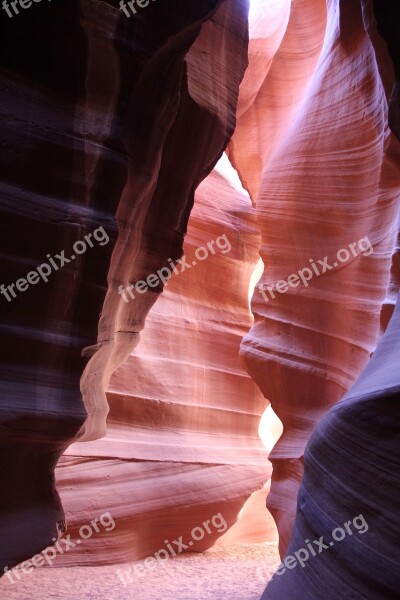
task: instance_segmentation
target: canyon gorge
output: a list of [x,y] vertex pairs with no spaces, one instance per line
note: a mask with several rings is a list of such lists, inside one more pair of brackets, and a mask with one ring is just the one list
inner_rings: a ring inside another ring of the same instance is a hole
[[400,356],[400,3],[396,0],[141,0],[127,4],[109,0],[54,0],[50,2],[4,2],[1,18],[1,150],[2,354],[0,546],[1,566],[0,596],[6,600],[128,598],[267,600],[396,599],[400,588],[399,526]]

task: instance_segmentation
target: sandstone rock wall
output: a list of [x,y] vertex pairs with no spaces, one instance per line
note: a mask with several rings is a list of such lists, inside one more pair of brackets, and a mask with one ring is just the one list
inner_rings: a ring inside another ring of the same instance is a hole
[[[328,409],[338,401],[353,383],[375,349],[380,331],[380,312],[385,300],[397,235],[399,208],[399,161],[398,144],[389,130],[387,101],[378,69],[374,48],[364,26],[360,2],[293,2],[286,34],[266,73],[253,104],[241,116],[228,152],[256,202],[256,215],[262,231],[261,256],[266,267],[260,284],[266,286],[287,278],[305,268],[309,269],[311,280],[283,286],[284,293],[255,291],[252,302],[255,324],[243,341],[241,352],[246,367],[283,423],[284,432],[271,455],[274,471],[268,505],[278,525],[281,552],[285,552],[290,536],[296,509],[296,495],[303,473],[304,448],[315,426]],[[358,251],[351,253],[350,246],[355,243]],[[251,61],[246,77],[251,79]],[[322,266],[326,256],[329,268]]]
[[[247,64],[247,2],[239,0],[203,0],[189,5],[186,0],[153,3],[130,20],[113,4],[92,0],[41,4],[2,22],[1,46],[7,50],[2,69],[2,219],[3,278],[8,285],[63,249],[68,257],[73,243],[102,226],[110,242],[68,263],[51,278],[9,302],[2,298],[8,319],[2,329],[4,397],[1,406],[2,480],[9,482],[1,499],[0,537],[8,541],[1,549],[1,563],[10,567],[51,544],[63,513],[54,481],[54,468],[59,457],[78,434],[87,441],[103,436],[108,409],[105,392],[112,373],[137,345],[145,316],[161,292],[162,285],[141,297],[135,304],[125,305],[117,289],[157,271],[170,258],[179,259],[196,188],[217,162],[233,132],[239,86]],[[208,72],[202,98],[196,78]],[[218,55],[211,52],[212,39],[218,40]],[[211,91],[216,104],[209,103]]]

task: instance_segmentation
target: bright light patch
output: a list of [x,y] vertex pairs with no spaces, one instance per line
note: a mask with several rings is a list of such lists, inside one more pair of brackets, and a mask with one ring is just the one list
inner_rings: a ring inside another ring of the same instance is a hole
[[225,151],[216,165],[215,170],[220,174],[231,184],[233,188],[239,191],[244,192],[248,197],[248,193],[243,187],[238,174],[236,170],[232,166]]
[[250,32],[250,37],[260,37],[264,38],[271,34],[275,30],[277,25],[281,20],[283,16],[289,9],[292,0],[250,0],[249,18]]
[[282,434],[283,430],[283,426],[281,420],[277,417],[270,404],[266,410],[263,414],[260,421],[259,428],[259,435],[263,443],[266,448],[268,453],[270,452]]
[[271,4],[271,0],[250,0],[250,2],[249,17],[255,16],[254,15],[254,13],[267,4]]
[[255,288],[261,277],[264,271],[264,264],[261,258],[261,256],[251,276],[249,286],[249,293],[248,297],[249,303],[249,309],[251,313],[251,302],[255,289]]

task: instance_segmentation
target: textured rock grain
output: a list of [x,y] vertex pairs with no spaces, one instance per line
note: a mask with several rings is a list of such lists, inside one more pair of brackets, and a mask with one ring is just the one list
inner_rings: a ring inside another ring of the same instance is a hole
[[[108,233],[110,243],[90,250],[52,276],[50,280],[26,291],[7,305],[7,325],[2,325],[2,346],[7,352],[2,364],[3,392],[1,407],[2,480],[9,482],[1,498],[0,538],[8,540],[1,548],[1,564],[12,566],[47,546],[57,533],[56,524],[64,515],[54,483],[54,466],[70,442],[82,434],[81,439],[92,440],[104,435],[108,408],[105,391],[112,373],[136,346],[146,315],[162,290],[161,286],[140,297],[135,304],[125,305],[116,288],[156,272],[170,258],[179,258],[196,187],[211,171],[233,133],[239,85],[247,64],[247,2],[239,0],[189,2],[182,0],[153,3],[130,20],[113,4],[91,0],[67,3],[41,3],[12,19],[2,20],[1,44],[7,51],[2,70],[2,189],[1,212],[4,283],[11,283],[63,249],[68,257],[72,244],[101,225]],[[199,102],[200,88],[196,79],[207,70],[209,79],[203,87],[208,92]],[[211,38],[218,40],[218,56],[210,52]],[[209,105],[210,92],[216,95],[217,104]]]

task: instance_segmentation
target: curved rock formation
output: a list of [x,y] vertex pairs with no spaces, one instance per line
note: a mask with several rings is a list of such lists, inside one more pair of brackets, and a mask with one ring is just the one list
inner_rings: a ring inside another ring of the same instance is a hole
[[[216,514],[221,513],[227,525],[219,531],[213,530],[189,549],[199,551],[208,548],[234,522],[244,503],[254,490],[260,490],[271,474],[266,451],[258,435],[259,420],[267,404],[262,394],[240,365],[238,356],[241,339],[251,324],[248,294],[250,277],[257,261],[260,237],[250,200],[243,190],[237,189],[221,174],[219,165],[197,190],[184,245],[185,269],[172,277],[148,316],[139,346],[111,379],[107,394],[110,410],[106,434],[101,440],[71,445],[57,466],[57,482],[72,537],[78,537],[79,528],[108,507],[116,523],[114,533],[95,536],[60,560],[58,565],[125,561],[145,557],[166,546],[164,540],[189,539],[191,530]],[[274,533],[274,526],[255,533],[263,542]],[[138,295],[133,299],[126,293],[130,309],[134,310]],[[277,437],[275,431],[270,431],[271,447]],[[214,240],[213,254],[206,244]],[[249,533],[253,526],[248,522],[245,528]],[[264,510],[257,512],[260,520],[263,516]]]
[[[387,127],[387,105],[371,41],[365,30],[360,3],[329,1],[325,9],[325,1],[294,2],[287,30],[253,104],[240,118],[230,148],[230,155],[256,202],[256,212],[262,231],[261,256],[265,265],[261,286],[279,283],[272,293],[258,287],[252,301],[255,324],[243,341],[241,353],[246,367],[283,423],[284,433],[270,456],[274,467],[272,487],[267,503],[278,525],[281,554],[287,549],[295,514],[297,490],[302,477],[304,448],[317,422],[347,391],[374,351],[379,335],[379,315],[389,281],[391,258],[395,246],[399,208],[398,148]],[[282,72],[287,78],[285,85],[277,85]],[[286,278],[297,273],[297,281],[292,278],[289,286]],[[304,283],[299,280],[299,270],[303,273]]]
[[[398,449],[400,426],[400,335],[400,304],[399,300],[387,330],[371,360],[355,384],[344,397],[319,423],[307,447],[305,455],[305,474],[300,488],[295,526],[285,560],[291,567],[278,570],[263,595],[263,600],[274,600],[289,597],[294,600],[317,600],[332,596],[333,589],[336,597],[381,600],[398,597],[400,578],[398,506],[399,474],[400,465]],[[289,560],[300,548],[309,551],[309,560],[304,553],[298,554],[305,565]],[[313,555],[305,541],[310,541],[317,554]],[[324,547],[314,543],[323,536]]]
[[[73,1],[69,3],[41,3],[2,23],[1,43],[8,49],[2,72],[2,204],[4,283],[9,284],[63,250],[71,258],[71,245],[102,226],[110,242],[68,263],[48,280],[19,295],[7,304],[8,319],[2,330],[7,355],[3,362],[4,398],[1,404],[2,479],[9,483],[1,499],[0,537],[9,541],[1,550],[1,564],[10,567],[51,544],[63,515],[54,483],[53,470],[58,458],[77,435],[86,415],[78,385],[84,369],[81,387],[88,415],[83,431],[86,440],[103,435],[108,408],[104,391],[113,372],[135,346],[146,315],[162,290],[162,284],[141,296],[135,304],[125,305],[117,288],[150,275],[166,265],[168,258],[179,258],[196,187],[212,169],[233,132],[239,85],[247,65],[247,3],[242,0],[201,0],[189,6],[186,0],[153,3],[130,20],[111,4],[94,0]],[[202,76],[204,96],[196,80]],[[107,273],[109,286],[104,305]]]
[[[381,119],[384,128],[374,128],[376,146],[383,140],[381,169],[377,181],[379,185],[375,208],[375,224],[372,235],[379,235],[385,248],[380,260],[386,258],[380,269],[386,280],[382,278],[379,293],[382,304],[381,326],[388,329],[356,383],[319,423],[305,450],[304,476],[299,490],[295,524],[285,558],[264,593],[263,600],[287,598],[317,600],[328,597],[363,598],[378,600],[397,597],[400,582],[397,546],[396,505],[394,490],[398,489],[398,445],[400,426],[400,412],[397,406],[400,391],[399,354],[400,304],[398,296],[395,313],[391,316],[399,286],[398,273],[398,255],[395,244],[399,213],[400,157],[399,144],[386,131],[386,108],[384,104]],[[399,9],[390,2],[375,5],[379,31],[385,35],[397,71],[396,54],[393,50],[393,31],[400,26],[388,8]],[[379,84],[378,65],[387,91],[391,89],[389,61],[382,62],[383,46],[375,35],[373,22],[369,20],[369,33],[374,44],[378,63],[370,72],[369,78]],[[332,2],[332,19],[339,15],[339,24],[345,23],[346,10],[352,9],[352,16],[357,17],[359,38],[368,44],[369,40],[364,32],[359,6],[339,4],[339,13]],[[372,86],[363,89],[369,110],[363,114],[364,121],[374,122],[377,114],[373,99],[379,97]],[[392,96],[389,105],[389,122],[397,138],[396,112]],[[339,42],[349,38],[340,27],[337,31]],[[372,315],[377,336],[378,309]],[[376,274],[371,280],[374,291],[378,291]],[[392,252],[394,256],[390,273]],[[382,87],[379,95],[384,98]]]
[[[289,554],[264,594],[264,599],[348,597],[389,598],[397,594],[393,502],[398,466],[394,450],[400,417],[394,403],[398,397],[399,305],[392,316],[399,284],[398,222],[400,206],[399,145],[399,62],[398,1],[290,0],[253,5],[248,45],[247,0],[159,0],[128,18],[109,0],[70,0],[69,4],[43,3],[1,23],[0,44],[8,49],[1,72],[1,150],[2,302],[8,313],[3,325],[3,398],[0,410],[1,477],[7,484],[0,500],[1,566],[11,567],[53,543],[65,531],[64,512],[55,486],[54,467],[72,538],[107,511],[115,524],[57,559],[56,566],[112,563],[146,557],[179,540],[180,550],[203,551],[223,535],[220,544],[276,539],[276,530],[270,519],[260,525],[260,508],[269,490],[271,467],[257,430],[269,400],[285,431],[272,452],[273,481],[268,503],[278,528],[281,555]],[[252,300],[253,323],[248,304],[261,254],[265,269]],[[227,152],[244,188],[221,162],[214,167],[228,144]],[[281,434],[276,420],[271,421],[267,449]],[[168,277],[184,251],[186,257],[172,278]]]

